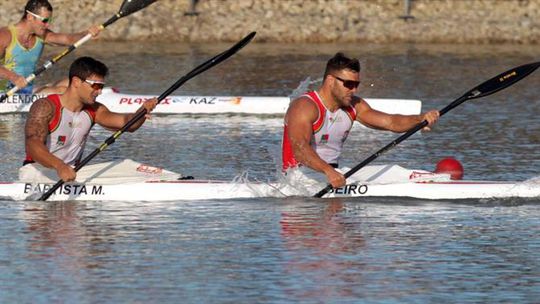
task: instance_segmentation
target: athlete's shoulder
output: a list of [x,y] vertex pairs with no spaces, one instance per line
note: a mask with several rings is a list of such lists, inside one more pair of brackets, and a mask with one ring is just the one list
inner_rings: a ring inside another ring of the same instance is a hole
[[285,116],[285,120],[287,123],[293,120],[308,121],[312,123],[316,121],[319,116],[319,111],[316,104],[312,99],[307,96],[300,96],[291,102]]
[[44,97],[44,98],[37,99],[31,106],[29,111],[29,115],[32,117],[52,117],[54,114],[54,110],[55,106],[52,101],[48,98]]
[[97,117],[103,117],[103,115],[106,115],[110,113],[113,113],[107,106],[99,102],[95,102],[91,105],[87,106],[87,110],[88,108],[89,112],[93,112],[93,116],[95,120],[96,118]]
[[31,108],[35,106],[36,107],[42,107],[47,106],[54,107],[54,103],[53,98],[50,97],[52,96],[48,96],[40,98],[33,102]]
[[110,111],[107,106],[97,101],[92,104],[87,106],[87,108],[93,110],[93,111],[97,111],[101,110]]
[[367,110],[371,108],[367,102],[366,101],[366,100],[358,96],[353,96],[353,98],[351,102],[351,106],[355,108],[356,111]]
[[289,104],[289,109],[296,109],[296,108],[308,110],[310,109],[317,110],[317,107],[313,99],[307,95],[303,95],[291,101],[290,106]]
[[351,105],[354,107],[360,104],[365,103],[367,102],[362,98],[358,96],[354,95],[353,96],[351,101]]
[[292,98],[292,102],[296,102],[301,101],[299,102],[308,101],[313,101],[313,100],[308,94],[304,94],[302,95],[297,97],[293,99]]
[[0,27],[0,47],[5,48],[8,46],[11,41],[12,37],[11,38],[11,33],[8,27]]
[[97,101],[90,105],[86,105],[84,108],[84,109],[92,112],[103,111],[111,111],[105,105]]
[[10,37],[11,37],[11,32],[9,28],[9,26],[2,26],[4,27],[0,27],[0,36],[6,35]]

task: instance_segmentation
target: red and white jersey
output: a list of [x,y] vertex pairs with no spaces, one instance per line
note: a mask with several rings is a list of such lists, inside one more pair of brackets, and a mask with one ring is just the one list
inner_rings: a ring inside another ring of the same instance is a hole
[[[343,145],[356,118],[356,109],[352,106],[340,108],[334,112],[329,111],[324,104],[317,92],[311,91],[302,96],[308,97],[315,103],[319,112],[317,120],[313,123],[312,128],[313,132],[311,137],[310,144],[319,156],[325,161],[330,164],[338,164]],[[299,165],[294,156],[291,143],[288,134],[287,125],[285,122],[282,149],[283,170]]]
[[[63,107],[58,94],[46,96],[54,106],[54,114],[53,118],[49,123],[49,134],[46,140],[46,145],[49,151],[54,155],[65,162],[66,164],[76,166],[81,159],[88,135],[95,122],[95,111],[92,107],[86,106],[79,112],[72,112]],[[27,155],[25,162],[32,162],[31,156]]]

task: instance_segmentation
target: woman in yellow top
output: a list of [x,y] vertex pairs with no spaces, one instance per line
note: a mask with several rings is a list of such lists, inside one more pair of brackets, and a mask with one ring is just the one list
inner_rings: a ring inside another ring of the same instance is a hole
[[23,15],[20,21],[13,25],[0,28],[0,91],[8,91],[11,87],[16,86],[23,89],[19,90],[19,94],[31,94],[33,90],[32,85],[27,83],[25,78],[35,70],[37,63],[42,52],[44,43],[48,44],[69,46],[89,33],[95,38],[102,29],[96,25],[91,27],[86,31],[79,33],[68,34],[64,33],[55,33],[48,28],[51,21],[53,9],[48,0],[29,0],[25,6]]

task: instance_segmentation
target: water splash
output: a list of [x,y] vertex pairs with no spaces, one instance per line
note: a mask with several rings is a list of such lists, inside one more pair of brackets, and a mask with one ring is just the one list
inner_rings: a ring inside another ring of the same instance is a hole
[[529,186],[540,186],[540,176],[535,176],[520,183],[518,184]]
[[288,188],[294,189],[294,195],[301,196],[305,196],[310,197],[319,190],[325,187],[323,176],[315,171],[309,172],[310,169],[298,168],[292,168],[288,170],[286,174],[281,174],[280,176],[279,183]]
[[250,183],[249,178],[249,172],[246,170],[244,170],[233,178],[232,181],[233,184],[248,184]]
[[238,187],[246,187],[250,190],[254,197],[286,197],[291,195],[290,189],[287,189],[287,185],[278,182],[262,181],[257,179],[249,180],[249,171],[246,170],[242,172],[233,179],[232,182],[234,184]]
[[308,76],[307,78],[300,82],[300,83],[297,88],[293,90],[291,94],[288,97],[292,100],[297,98],[302,95],[306,92],[310,90],[310,85],[321,83],[323,79],[321,78],[316,79],[311,81],[311,77]]

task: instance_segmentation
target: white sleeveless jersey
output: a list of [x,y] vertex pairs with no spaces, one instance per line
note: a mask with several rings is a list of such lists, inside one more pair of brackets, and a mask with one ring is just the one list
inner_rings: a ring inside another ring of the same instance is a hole
[[[308,97],[315,103],[318,109],[319,115],[317,119],[313,124],[312,128],[313,132],[310,142],[311,146],[324,161],[330,164],[338,164],[344,143],[356,118],[356,110],[351,106],[344,107],[339,109],[334,112],[329,111],[325,106],[317,92],[313,91],[305,94]],[[287,131],[287,127],[285,124],[285,129],[283,141],[283,170],[299,165],[294,157]]]
[[[72,112],[62,107],[60,100],[58,95],[50,95],[47,97],[54,105],[54,116],[49,125],[49,134],[46,141],[46,145],[49,151],[54,155],[65,162],[66,164],[76,166],[81,159],[88,135],[94,124],[95,116],[95,111],[89,107],[85,107],[81,112]],[[27,156],[26,161],[32,161],[31,157]]]

